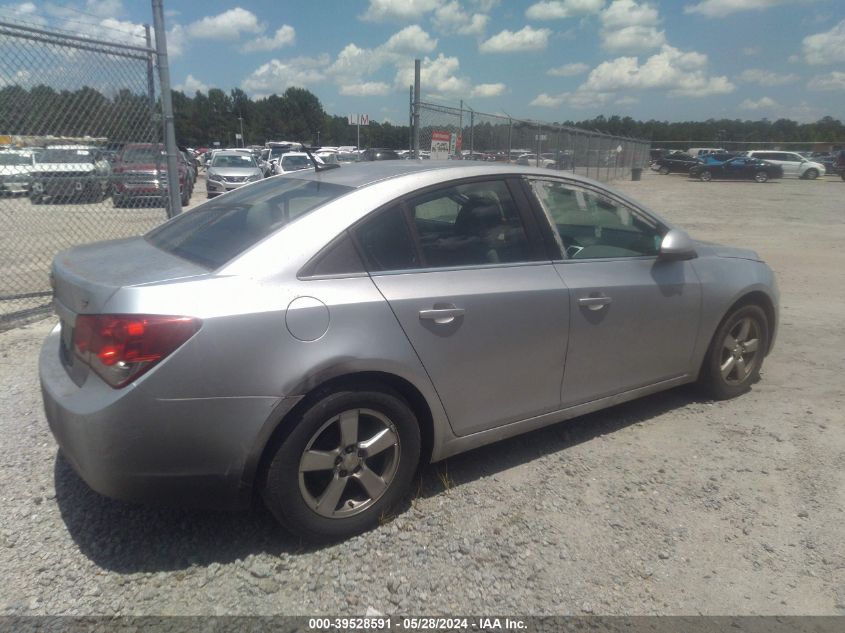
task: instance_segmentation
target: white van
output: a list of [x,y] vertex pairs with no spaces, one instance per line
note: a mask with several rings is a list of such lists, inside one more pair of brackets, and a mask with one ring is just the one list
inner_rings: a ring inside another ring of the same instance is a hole
[[706,154],[721,152],[727,151],[723,148],[715,148],[701,147],[699,148],[690,148],[686,153],[695,158],[699,158]]

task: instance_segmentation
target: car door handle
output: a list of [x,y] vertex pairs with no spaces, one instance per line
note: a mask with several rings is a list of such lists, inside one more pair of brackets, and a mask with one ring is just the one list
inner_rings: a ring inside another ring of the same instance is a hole
[[431,320],[438,324],[448,324],[453,322],[457,317],[461,317],[465,315],[465,311],[463,308],[451,307],[446,308],[438,308],[422,310],[418,313],[421,320]]
[[593,297],[582,297],[578,299],[579,306],[588,308],[588,309],[596,311],[601,309],[612,302],[612,298],[607,296],[595,296]]

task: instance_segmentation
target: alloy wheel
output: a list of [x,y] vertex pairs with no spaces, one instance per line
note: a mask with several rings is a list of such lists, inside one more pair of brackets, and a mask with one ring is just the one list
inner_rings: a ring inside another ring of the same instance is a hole
[[335,519],[350,517],[364,511],[382,497],[395,478],[400,459],[401,447],[398,433],[392,421],[385,415],[374,410],[361,408],[346,410],[325,422],[309,440],[299,462],[299,488],[303,499],[310,509],[323,517]]
[[759,171],[755,174],[754,179],[759,183],[763,183],[767,182],[768,178],[768,176],[767,172],[763,171]]
[[740,385],[751,375],[759,362],[760,336],[760,327],[757,321],[749,316],[739,320],[724,337],[720,353],[719,370],[723,381],[730,385]]

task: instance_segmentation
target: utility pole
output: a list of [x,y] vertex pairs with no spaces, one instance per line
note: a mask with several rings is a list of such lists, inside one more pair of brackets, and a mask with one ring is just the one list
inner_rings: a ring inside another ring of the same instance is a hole
[[168,217],[173,217],[181,212],[181,196],[179,182],[178,164],[171,90],[164,20],[163,0],[152,0],[152,5],[156,45],[156,53],[159,76],[167,163],[167,171],[169,204]]
[[238,118],[240,125],[240,127],[241,147],[245,147],[245,140],[243,130],[243,119],[242,115],[239,114]]

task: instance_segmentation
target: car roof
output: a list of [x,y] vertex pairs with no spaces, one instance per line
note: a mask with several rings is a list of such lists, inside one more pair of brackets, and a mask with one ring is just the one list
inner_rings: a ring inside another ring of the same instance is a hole
[[241,156],[249,153],[243,151],[231,149],[225,150],[219,150],[214,153],[215,156]]
[[[544,177],[564,177],[568,180],[591,185],[597,184],[594,180],[568,172],[550,172],[547,168],[525,167],[516,165],[489,163],[467,165],[465,161],[441,160],[400,160],[398,161],[380,161],[355,163],[335,169],[317,171],[309,170],[296,172],[296,178],[332,183],[354,188],[362,188],[385,180],[401,178],[412,178],[416,175],[428,172],[441,172],[441,181],[482,176],[529,175]],[[627,197],[605,184],[599,183],[602,188],[627,199]]]

